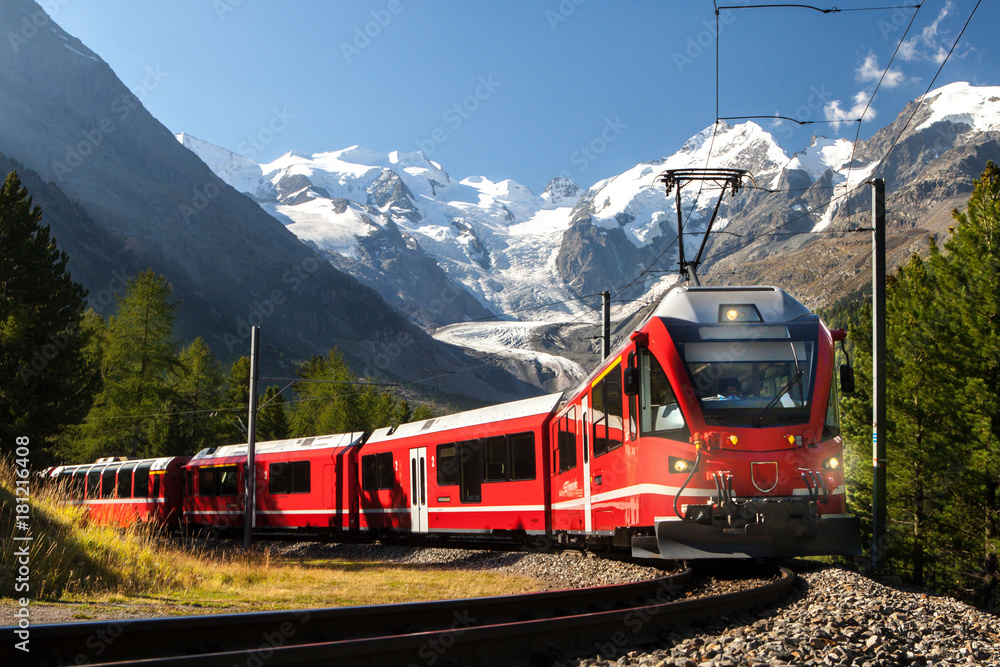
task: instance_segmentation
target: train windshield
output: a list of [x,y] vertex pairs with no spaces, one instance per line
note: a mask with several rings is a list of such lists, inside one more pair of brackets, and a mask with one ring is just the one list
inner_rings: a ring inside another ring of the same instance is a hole
[[814,388],[818,326],[813,324],[800,325],[727,327],[723,326],[687,327],[674,339],[689,372],[691,381],[707,424],[718,426],[776,426],[808,423]]

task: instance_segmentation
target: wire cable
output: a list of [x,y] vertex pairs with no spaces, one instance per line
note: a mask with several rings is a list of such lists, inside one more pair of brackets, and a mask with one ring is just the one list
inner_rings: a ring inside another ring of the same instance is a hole
[[896,137],[883,157],[872,171],[872,178],[881,169],[899,140],[905,132],[917,111],[921,107],[923,100],[933,87],[938,77],[960,41],[980,5],[982,0],[978,0],[951,48],[942,62],[927,88],[923,94],[914,106],[913,110]]

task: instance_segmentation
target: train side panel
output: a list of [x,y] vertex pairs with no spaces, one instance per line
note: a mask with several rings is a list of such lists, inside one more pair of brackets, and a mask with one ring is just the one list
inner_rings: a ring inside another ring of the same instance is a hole
[[556,394],[491,407],[376,431],[361,450],[361,526],[383,530],[468,534],[546,534],[548,530],[548,424],[562,395]]
[[[263,442],[255,445],[255,504],[254,527],[264,529],[308,529],[335,533],[358,529],[355,472],[356,449],[364,439],[361,432],[279,441]],[[245,519],[244,490],[247,461],[247,444],[206,449],[198,453],[187,465],[187,491],[184,503],[185,522],[189,525],[223,529],[243,529]]]
[[73,498],[71,503],[85,508],[88,520],[100,525],[125,526],[135,523],[152,523],[171,529],[179,527],[183,501],[182,470],[189,457],[164,457],[156,459],[127,459],[105,460],[94,464],[56,467],[50,473],[50,479],[64,486]]

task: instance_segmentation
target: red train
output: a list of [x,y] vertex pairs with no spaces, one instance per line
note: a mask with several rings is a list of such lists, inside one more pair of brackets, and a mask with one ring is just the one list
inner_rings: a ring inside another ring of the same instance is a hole
[[90,520],[105,525],[123,526],[138,522],[147,522],[173,528],[181,526],[183,489],[182,482],[183,470],[190,457],[166,457],[153,459],[132,460],[115,458],[101,459],[92,464],[56,467],[47,471],[47,476],[65,486],[73,499],[70,503],[86,507]]
[[[859,553],[859,522],[846,514],[834,346],[846,334],[828,329],[818,317],[782,290],[771,287],[678,287],[671,290],[651,316],[571,395],[555,394],[378,430],[258,444],[257,451],[256,528],[325,530],[335,534],[408,533],[490,535],[628,549],[637,556],[671,558],[763,557]],[[205,449],[189,460],[171,459],[161,465],[166,473],[185,471],[183,486],[163,481],[165,519],[173,520],[179,506],[186,526],[242,527],[246,444]],[[100,491],[125,488],[113,480],[113,472],[138,475],[139,462],[58,469],[74,479],[101,480]]]

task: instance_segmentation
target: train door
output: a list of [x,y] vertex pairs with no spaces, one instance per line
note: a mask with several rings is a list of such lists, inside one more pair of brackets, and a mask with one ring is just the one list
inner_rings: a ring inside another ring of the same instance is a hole
[[427,478],[426,447],[409,449],[410,455],[410,509],[411,531],[422,533],[427,532],[428,528]]
[[590,447],[590,425],[589,396],[583,395],[582,400],[581,418],[582,422],[581,433],[583,468],[583,478],[582,483],[584,494],[584,508],[585,530],[589,534],[592,530],[592,501]]

